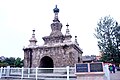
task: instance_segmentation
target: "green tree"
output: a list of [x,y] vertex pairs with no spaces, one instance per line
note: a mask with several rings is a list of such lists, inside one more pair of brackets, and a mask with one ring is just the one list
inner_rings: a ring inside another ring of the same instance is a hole
[[101,60],[104,62],[107,62],[120,63],[120,52],[119,48],[120,44],[119,46],[120,42],[120,27],[116,21],[112,18],[110,16],[106,16],[103,18],[101,18],[97,25],[99,26],[95,29],[96,33],[95,35],[98,40],[98,46],[102,54]]
[[2,62],[7,63],[8,63],[9,66],[16,66],[14,65],[15,61],[15,58],[13,57],[9,57],[11,58],[7,58]]
[[23,65],[23,61],[21,60],[22,59],[18,57],[15,61],[15,67],[22,67]]
[[8,66],[15,67],[22,67],[23,65],[23,59],[22,61],[20,57],[19,59],[19,57],[15,59],[14,57],[9,57],[11,58],[5,58],[5,60],[1,61],[0,59],[0,67]]

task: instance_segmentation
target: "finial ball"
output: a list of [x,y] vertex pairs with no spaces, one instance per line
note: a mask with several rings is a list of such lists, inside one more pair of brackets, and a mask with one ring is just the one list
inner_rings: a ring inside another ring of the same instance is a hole
[[74,37],[77,38],[77,36]]
[[57,8],[57,4],[56,7],[53,9],[54,13],[59,12],[59,9]]
[[33,29],[33,32],[35,32],[35,29]]

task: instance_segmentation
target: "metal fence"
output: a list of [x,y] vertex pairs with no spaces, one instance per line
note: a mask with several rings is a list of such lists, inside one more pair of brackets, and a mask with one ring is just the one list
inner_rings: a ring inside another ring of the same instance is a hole
[[40,79],[45,79],[45,80],[49,79],[50,80],[50,79],[59,80],[75,80],[76,78],[75,73],[74,75],[75,71],[74,67],[69,67],[69,66],[61,68],[37,68],[39,67],[33,68],[23,68],[25,67],[19,68],[10,68],[9,66],[4,68],[2,66],[0,69],[0,78],[8,78],[23,79],[37,79],[35,80]]

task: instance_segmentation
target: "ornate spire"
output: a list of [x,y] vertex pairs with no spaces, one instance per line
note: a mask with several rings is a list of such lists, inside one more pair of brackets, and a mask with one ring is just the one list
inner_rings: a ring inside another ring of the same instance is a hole
[[79,46],[78,42],[77,41],[77,36],[75,36],[75,43]]
[[33,46],[31,47],[36,46],[36,43],[37,41],[35,37],[35,30],[33,28],[32,32],[33,30],[32,38],[30,38],[29,43],[30,41],[30,45],[28,46]]
[[56,6],[53,10],[54,14],[55,14],[53,22],[51,25],[52,32],[51,32],[50,36],[62,36],[63,35],[61,31],[62,27],[62,25],[59,20],[58,17],[59,9],[57,8],[57,4]]
[[56,6],[53,10],[55,14],[53,22],[60,22],[58,18],[59,9],[57,8],[57,4]]
[[62,22],[61,24],[58,18],[59,9],[57,8],[57,4],[53,10],[54,14],[55,14],[53,22],[51,24],[51,30],[52,30],[49,36],[47,36],[43,37],[44,43],[45,44],[50,44],[50,45],[54,43],[60,43],[64,41],[64,36],[61,31],[62,27]]
[[70,35],[70,32],[68,26],[69,28],[69,24],[67,23],[66,27],[67,25],[66,34],[64,35]]
[[64,42],[71,42],[72,35],[71,37],[70,32],[68,26],[69,26],[67,22],[67,26],[66,24],[67,27],[65,35],[65,39]]

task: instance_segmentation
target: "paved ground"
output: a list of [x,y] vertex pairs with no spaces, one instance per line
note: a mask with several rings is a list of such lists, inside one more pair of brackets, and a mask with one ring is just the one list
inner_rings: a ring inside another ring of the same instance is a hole
[[120,71],[116,71],[116,73],[110,73],[110,80],[120,80]]

